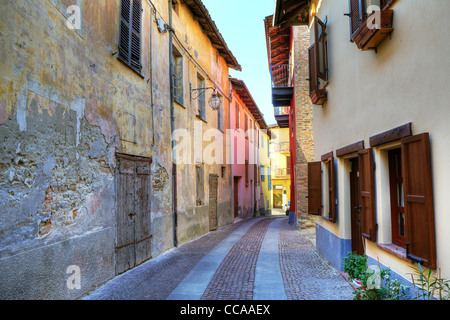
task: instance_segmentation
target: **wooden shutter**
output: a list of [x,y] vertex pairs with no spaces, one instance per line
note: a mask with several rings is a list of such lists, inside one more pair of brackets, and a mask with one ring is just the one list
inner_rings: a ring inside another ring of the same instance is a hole
[[329,220],[334,223],[336,222],[336,194],[335,189],[336,191],[335,184],[335,172],[334,157],[332,157],[327,160],[328,164],[328,168],[329,196]]
[[308,50],[309,60],[309,75],[310,91],[310,95],[315,91],[318,89],[318,78],[316,60],[317,62],[316,55],[316,48],[317,44],[316,43],[311,46],[310,46]]
[[419,135],[408,137],[402,139],[402,163],[404,183],[406,227],[407,255],[409,259],[413,260],[433,269],[436,269],[436,254],[435,241],[434,218],[433,195],[432,185],[431,166],[430,144],[428,132]]
[[321,21],[316,15],[314,18],[314,38],[315,48],[314,52],[315,56],[315,61],[316,65],[315,68],[318,77],[325,81],[329,80],[328,79],[328,74],[327,51],[327,47],[326,22]]
[[121,10],[120,27],[119,52],[119,58],[136,71],[140,73],[141,71],[141,29],[142,7],[140,0],[122,0]]
[[322,199],[321,192],[322,188],[321,177],[321,162],[308,162],[308,214],[317,215],[321,215]]
[[363,9],[361,5],[361,0],[349,0],[350,8],[349,16],[350,20],[350,37],[351,39],[361,25],[362,23]]
[[359,157],[360,190],[361,200],[361,235],[371,241],[376,241],[376,226],[375,199],[374,178],[373,155],[372,148],[358,151]]

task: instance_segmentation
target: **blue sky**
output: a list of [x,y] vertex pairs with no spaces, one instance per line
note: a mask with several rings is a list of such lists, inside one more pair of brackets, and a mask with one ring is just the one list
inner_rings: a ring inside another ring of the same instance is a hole
[[276,123],[273,113],[273,107],[271,97],[271,83],[268,64],[264,25],[264,18],[273,14],[275,4],[275,0],[202,0],[205,5],[232,53],[237,59],[242,68],[242,72],[236,71],[230,68],[230,75],[245,82],[253,98],[264,116],[267,125]]

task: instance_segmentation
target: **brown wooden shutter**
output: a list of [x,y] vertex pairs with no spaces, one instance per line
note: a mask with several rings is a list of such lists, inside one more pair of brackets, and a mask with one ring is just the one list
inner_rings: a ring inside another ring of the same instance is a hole
[[321,173],[321,162],[308,162],[308,214],[317,215],[321,215],[322,199],[321,192],[322,188]]
[[409,259],[413,260],[433,269],[436,269],[436,258],[434,216],[433,197],[431,167],[431,160],[429,134],[425,133],[419,135],[408,137],[402,139],[402,163],[404,183],[406,227],[407,255]]
[[361,25],[362,23],[362,19],[363,9],[361,5],[361,0],[349,0],[350,8],[349,16],[350,20],[350,37],[351,39]]
[[336,203],[335,172],[334,157],[332,157],[327,160],[328,164],[328,168],[329,194],[329,220],[333,222],[334,224],[336,221]]
[[141,29],[142,7],[140,0],[122,0],[121,10],[120,27],[119,52],[119,58],[131,67],[131,68],[140,73],[141,71]]
[[359,157],[360,190],[361,198],[361,235],[371,241],[376,241],[376,224],[375,201],[374,176],[373,155],[372,148],[358,151]]
[[310,46],[308,50],[309,58],[309,75],[310,91],[310,95],[315,91],[318,89],[318,81],[317,66],[316,61],[317,63],[316,54],[316,49],[317,45],[316,43],[311,46]]

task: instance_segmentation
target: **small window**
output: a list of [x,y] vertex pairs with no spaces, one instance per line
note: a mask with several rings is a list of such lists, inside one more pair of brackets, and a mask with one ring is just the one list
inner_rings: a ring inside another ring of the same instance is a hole
[[199,94],[198,101],[198,109],[197,107],[198,113],[198,117],[205,121],[206,121],[206,109],[205,88],[205,79],[199,74],[197,74],[197,83],[201,93]]
[[120,28],[119,51],[118,58],[132,69],[141,75],[142,66],[141,63],[141,31],[142,9],[141,0],[122,0],[121,5]]
[[260,170],[261,177],[261,181],[263,181],[264,183],[265,179],[265,169],[264,165],[261,165]]
[[245,160],[245,186],[248,187],[249,185],[249,161],[247,160]]
[[224,131],[223,114],[223,99],[220,95],[219,97],[222,102],[218,110],[218,129],[222,131]]
[[244,123],[245,137],[248,138],[248,117],[247,113],[244,113]]
[[173,47],[173,84],[174,88],[173,89],[174,101],[182,105],[184,101],[183,96],[183,57],[176,47]]
[[239,105],[237,102],[235,105],[235,125],[236,129],[240,129],[240,112]]

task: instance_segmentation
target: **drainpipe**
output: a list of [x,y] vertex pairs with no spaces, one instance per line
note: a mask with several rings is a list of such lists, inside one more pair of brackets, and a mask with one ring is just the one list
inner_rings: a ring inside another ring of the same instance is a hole
[[234,187],[233,166],[233,162],[232,152],[234,152],[234,147],[232,151],[232,143],[231,116],[231,112],[232,92],[232,88],[230,80],[229,82],[229,108],[228,112],[229,118],[229,125],[228,129],[229,135],[229,139],[230,153],[229,151],[230,159],[230,170],[231,190],[231,222],[233,225],[234,221],[234,191]]
[[173,222],[173,237],[174,247],[178,247],[177,230],[177,184],[176,165],[174,161],[175,157],[175,142],[173,138],[173,133],[175,129],[174,102],[174,86],[172,74],[173,74],[173,38],[172,17],[172,12],[173,0],[168,0],[169,22],[169,51],[170,71],[169,75],[170,81],[170,102],[171,124],[171,130],[172,152],[172,200]]

